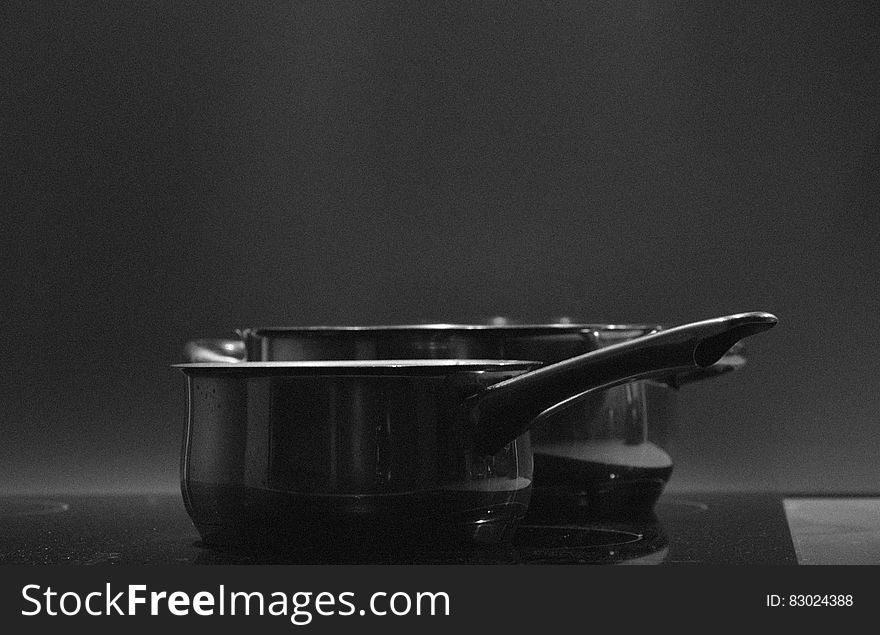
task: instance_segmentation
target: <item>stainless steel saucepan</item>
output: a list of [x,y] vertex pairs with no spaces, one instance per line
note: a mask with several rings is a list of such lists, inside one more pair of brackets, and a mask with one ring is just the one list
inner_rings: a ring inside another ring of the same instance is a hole
[[777,319],[768,313],[747,313],[693,323],[604,347],[548,365],[539,361],[467,360],[402,360],[275,362],[207,362],[176,365],[187,375],[189,408],[182,463],[182,488],[186,507],[206,543],[237,544],[274,539],[308,541],[345,538],[355,540],[426,540],[429,535],[493,543],[508,537],[528,507],[533,473],[528,429],[543,415],[588,393],[636,379],[710,367],[740,339],[773,327]]
[[[533,520],[575,520],[599,517],[643,515],[649,513],[670,478],[674,464],[666,449],[676,421],[677,389],[688,383],[719,376],[745,366],[741,343],[737,343],[713,365],[676,371],[592,392],[567,407],[545,415],[532,432],[536,474],[530,514]],[[202,339],[189,342],[184,352],[190,362],[357,360],[420,359],[525,359],[551,363],[658,331],[662,327],[651,324],[617,324],[561,323],[538,325],[505,323],[487,325],[425,324],[410,326],[334,326],[250,328],[239,331],[239,339]]]

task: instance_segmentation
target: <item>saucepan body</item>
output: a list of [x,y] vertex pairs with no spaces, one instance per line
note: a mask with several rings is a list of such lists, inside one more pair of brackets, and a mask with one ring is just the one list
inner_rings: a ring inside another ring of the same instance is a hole
[[189,364],[181,366],[188,379],[189,409],[182,461],[182,489],[187,509],[205,541],[219,545],[277,538],[287,541],[320,543],[325,537],[398,540],[427,532],[477,542],[496,542],[508,536],[529,505],[533,469],[528,434],[522,434],[491,455],[474,454],[471,443],[472,430],[468,419],[460,414],[461,399],[537,365],[517,362],[342,364]]

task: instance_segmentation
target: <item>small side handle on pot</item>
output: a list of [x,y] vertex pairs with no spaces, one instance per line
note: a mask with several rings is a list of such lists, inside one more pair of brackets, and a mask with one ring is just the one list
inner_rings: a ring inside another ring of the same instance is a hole
[[474,449],[479,454],[493,454],[528,429],[536,418],[546,410],[592,390],[603,389],[636,379],[658,376],[665,376],[708,368],[719,361],[739,340],[771,328],[779,321],[771,313],[753,312],[733,315],[687,324],[605,347],[592,352],[549,365],[493,385],[467,399],[464,405],[475,426]]
[[717,362],[711,366],[684,371],[666,377],[658,378],[659,381],[675,389],[680,388],[684,385],[718,377],[741,369],[746,366],[745,348],[742,342],[738,342]]
[[184,357],[187,362],[234,363],[245,361],[246,357],[245,345],[243,341],[230,339],[206,339],[190,340],[184,347]]

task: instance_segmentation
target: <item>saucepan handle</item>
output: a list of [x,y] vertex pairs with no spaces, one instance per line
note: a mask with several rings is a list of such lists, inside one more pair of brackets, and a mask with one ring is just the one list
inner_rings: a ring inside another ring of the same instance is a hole
[[732,315],[692,323],[664,330],[609,346],[528,372],[491,386],[466,399],[463,405],[474,426],[474,450],[479,454],[491,455],[527,430],[541,413],[592,390],[603,389],[636,379],[677,374],[709,367],[716,363],[740,340],[773,327],[779,321],[770,313],[752,312]]

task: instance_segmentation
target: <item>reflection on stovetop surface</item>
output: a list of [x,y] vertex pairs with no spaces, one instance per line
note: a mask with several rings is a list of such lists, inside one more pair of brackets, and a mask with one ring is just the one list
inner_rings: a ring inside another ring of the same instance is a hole
[[0,498],[0,564],[283,564],[306,563],[449,564],[646,564],[677,563],[736,564],[796,564],[796,560],[780,496],[755,494],[694,496],[663,495],[652,514],[645,517],[591,519],[558,517],[544,524],[528,518],[510,544],[464,549],[460,547],[401,548],[319,552],[311,550],[264,551],[219,550],[202,545],[177,495],[145,496],[94,496],[46,498]]
[[662,561],[668,541],[656,521],[642,524],[590,525],[524,525],[519,528],[514,539],[508,543],[472,546],[434,544],[410,546],[392,542],[387,545],[373,544],[353,548],[349,546],[323,548],[312,546],[306,548],[284,550],[260,548],[248,550],[222,548],[204,548],[197,557],[196,562],[202,564],[308,564],[323,563],[360,564],[587,564],[637,562],[653,563]]

